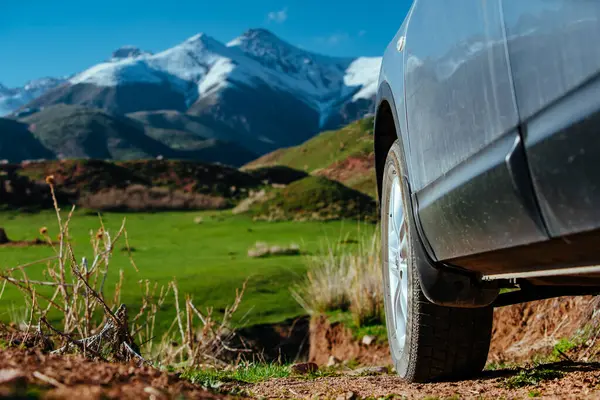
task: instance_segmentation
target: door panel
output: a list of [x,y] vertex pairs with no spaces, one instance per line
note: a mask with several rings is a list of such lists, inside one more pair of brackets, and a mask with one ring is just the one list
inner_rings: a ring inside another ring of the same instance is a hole
[[517,126],[518,118],[506,53],[500,0],[439,1],[435,0],[417,0],[412,13],[407,33],[405,83],[410,156],[413,190],[421,189]]
[[466,162],[453,169],[443,177],[415,194],[415,199],[418,205],[421,226],[438,261],[543,241],[548,238],[535,199],[527,168],[523,146],[518,131],[513,131],[490,145]]
[[544,219],[551,235],[556,237],[600,228],[600,142],[597,137],[600,130],[600,45],[600,0],[503,0],[508,39],[508,47],[513,74],[518,107],[524,127],[524,140],[534,185]]
[[517,102],[521,119],[525,121],[554,101],[558,99],[587,80],[599,71],[600,59],[600,47],[598,43],[600,36],[600,0],[503,0],[502,4],[503,8],[508,40],[508,49],[513,76]]

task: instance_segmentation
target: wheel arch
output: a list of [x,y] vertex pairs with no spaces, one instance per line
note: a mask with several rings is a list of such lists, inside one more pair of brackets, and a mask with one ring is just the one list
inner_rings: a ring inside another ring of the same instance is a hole
[[377,98],[377,103],[374,126],[374,146],[376,175],[378,198],[381,202],[382,192],[382,186],[385,164],[388,153],[394,142],[401,136],[397,121],[395,104],[393,98],[391,89],[387,83],[383,82],[380,86]]

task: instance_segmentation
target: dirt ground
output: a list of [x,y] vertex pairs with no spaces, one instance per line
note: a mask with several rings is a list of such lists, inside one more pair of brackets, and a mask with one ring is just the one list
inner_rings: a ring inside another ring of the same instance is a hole
[[91,361],[80,356],[61,356],[44,354],[36,350],[0,349],[0,398],[22,398],[73,399],[83,400],[94,399],[164,399],[175,398],[198,399],[223,399],[228,397],[211,393],[186,381],[180,379],[174,374],[169,374],[148,366],[141,367],[134,364],[114,364]]
[[388,375],[378,376],[348,376],[324,378],[311,381],[291,378],[264,382],[251,388],[252,392],[257,396],[272,399],[284,398],[305,399],[313,398],[352,399],[366,398],[431,399],[463,398],[494,399],[503,398],[507,399],[535,397],[564,399],[569,398],[577,399],[600,398],[600,366],[587,364],[551,365],[551,369],[563,372],[564,376],[559,379],[546,381],[536,386],[528,386],[516,389],[505,388],[506,379],[518,373],[509,370],[484,372],[480,378],[468,381],[427,384],[407,384],[397,377]]
[[[597,314],[599,298],[582,297],[555,299],[508,307],[496,310],[492,344],[488,361],[492,363],[516,363],[530,367],[486,371],[473,380],[427,384],[408,384],[392,374],[374,375],[373,369],[353,370],[341,368],[335,375],[313,378],[299,376],[282,379],[275,379],[252,385],[238,382],[228,382],[221,388],[257,398],[324,399],[402,398],[415,399],[477,398],[481,399],[541,397],[563,399],[600,398],[600,363],[589,362],[598,359],[597,333],[588,336],[587,342],[569,350],[560,363],[546,364],[532,368],[532,359],[551,352],[558,339],[575,337],[590,327],[598,327]],[[0,351],[0,398],[101,399],[212,399],[233,398],[225,395],[212,393],[173,374],[159,371],[151,367],[131,364],[111,364],[93,361],[77,356],[57,356],[44,354],[38,350],[20,350],[9,348]],[[323,366],[331,357],[358,360],[367,365],[390,365],[388,349],[381,343],[366,345],[360,343],[342,326],[318,318],[310,326],[310,358]]]
[[[228,385],[230,389],[236,389],[256,398],[324,399],[401,398],[415,399],[474,398],[482,399],[539,397],[548,398],[600,398],[600,365],[588,363],[560,363],[544,366],[564,375],[538,384],[510,390],[505,383],[520,372],[515,370],[485,371],[479,378],[467,381],[429,384],[407,384],[397,377],[389,374],[374,376],[356,376],[351,372],[337,376],[312,379],[303,377],[272,380],[254,385]],[[136,365],[112,364],[91,361],[78,356],[58,356],[46,355],[34,350],[5,349],[0,351],[0,398],[30,398],[65,399],[225,399],[234,397],[212,393],[170,374],[148,367],[140,367]]]

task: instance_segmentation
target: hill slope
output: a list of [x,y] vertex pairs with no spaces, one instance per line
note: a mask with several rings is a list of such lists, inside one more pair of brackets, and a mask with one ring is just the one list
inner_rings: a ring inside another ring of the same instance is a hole
[[342,183],[350,187],[375,197],[376,191],[376,185],[374,167],[373,138],[373,118],[369,117],[350,124],[341,129],[322,133],[298,146],[276,150],[257,159],[245,165],[243,169],[249,170],[262,167],[280,165],[302,170],[314,175],[324,176]]
[[[253,158],[254,154],[237,145],[212,138],[202,137],[202,133],[211,134],[209,129],[196,127],[196,132],[183,130],[158,128],[150,124],[154,121],[139,115],[134,118],[111,114],[100,110],[79,106],[55,105],[19,120],[29,125],[29,129],[42,145],[49,149],[59,158],[87,158],[125,160],[154,158],[158,156],[173,159],[193,159],[208,162],[221,162],[234,165],[240,165]],[[55,158],[48,154],[44,158]],[[23,160],[16,157],[15,161]]]
[[10,119],[0,118],[0,160],[7,160],[10,162],[18,162],[24,160],[47,158],[54,158],[54,153],[37,140],[29,130],[27,125]]

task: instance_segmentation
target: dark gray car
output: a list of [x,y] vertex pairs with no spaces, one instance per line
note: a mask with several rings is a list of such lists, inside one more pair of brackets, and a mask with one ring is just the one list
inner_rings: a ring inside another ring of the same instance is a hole
[[485,364],[491,335],[493,307],[558,296],[600,293],[600,165],[600,0],[416,0],[406,19],[386,51],[380,75],[375,126],[376,166],[381,206],[385,300],[389,340],[398,373],[410,381],[463,377],[479,372]]

